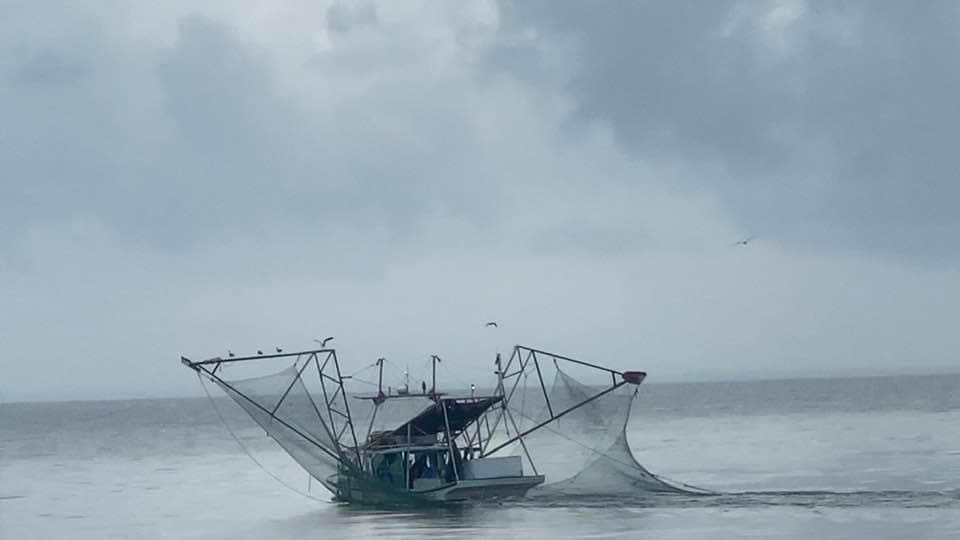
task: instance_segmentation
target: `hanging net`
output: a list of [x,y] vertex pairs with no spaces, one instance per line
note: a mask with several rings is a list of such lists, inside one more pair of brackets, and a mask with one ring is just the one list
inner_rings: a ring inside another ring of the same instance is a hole
[[[616,379],[603,382],[588,369],[576,367],[560,369],[559,364],[541,360],[537,366],[529,362],[521,369],[514,395],[507,403],[504,425],[508,435],[525,432],[535,426],[544,425],[522,437],[523,445],[518,441],[510,446],[509,453],[523,457],[525,467],[545,476],[545,484],[537,490],[542,495],[590,495],[603,496],[660,493],[700,493],[697,488],[672,483],[650,472],[638,462],[628,444],[627,429],[631,408],[639,387],[629,383],[616,386]],[[538,381],[551,373],[554,380],[546,393]],[[594,384],[582,383],[566,371],[578,371],[578,375]]]
[[424,395],[408,395],[383,401],[356,394],[348,394],[336,369],[329,368],[330,364],[312,355],[298,370],[297,364],[270,375],[235,379],[225,376],[223,372],[210,378],[304,470],[336,496],[343,499],[355,498],[358,492],[377,493],[382,501],[401,502],[408,495],[394,482],[385,482],[364,471],[363,443],[377,439],[433,405],[433,401]]
[[314,478],[326,485],[338,469],[338,449],[331,426],[329,408],[315,402],[308,391],[296,368],[290,367],[280,372],[267,376],[230,381],[223,379],[216,382],[272,439]]

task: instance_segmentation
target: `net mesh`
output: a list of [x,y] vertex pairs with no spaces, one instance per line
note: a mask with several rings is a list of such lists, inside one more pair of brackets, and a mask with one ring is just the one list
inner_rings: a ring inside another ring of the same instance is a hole
[[233,381],[217,381],[218,385],[285,451],[304,469],[317,480],[325,483],[337,471],[338,462],[334,457],[338,451],[331,430],[328,412],[321,401],[320,406],[314,401],[303,382],[297,369],[290,367],[274,375]]
[[507,407],[506,427],[514,433],[523,432],[567,410],[563,416],[524,436],[524,445],[517,443],[511,446],[510,452],[523,458],[526,466],[545,477],[545,483],[538,491],[549,494],[615,495],[644,493],[689,492],[684,486],[675,485],[651,473],[637,461],[628,443],[627,428],[631,409],[638,387],[626,383],[614,389],[610,383],[604,385],[586,385],[555,365],[553,382],[545,397],[540,385],[521,380]]

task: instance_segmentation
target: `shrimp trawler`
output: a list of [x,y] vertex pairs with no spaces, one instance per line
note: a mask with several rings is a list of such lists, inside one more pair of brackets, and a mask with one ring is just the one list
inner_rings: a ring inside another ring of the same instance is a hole
[[[428,501],[453,501],[524,496],[533,487],[549,484],[575,491],[592,482],[627,478],[628,484],[666,492],[673,488],[642,468],[630,451],[625,432],[630,406],[647,373],[640,371],[620,371],[548,352],[517,345],[505,364],[497,353],[494,390],[477,394],[474,387],[462,394],[437,391],[436,372],[439,357],[432,356],[432,384],[410,389],[408,374],[403,388],[383,387],[384,358],[369,367],[379,367],[376,392],[350,392],[352,377],[343,375],[335,348],[193,361],[183,356],[180,361],[203,378],[214,382],[254,420],[297,463],[341,501],[378,503]],[[569,371],[583,372],[584,384],[569,375]],[[545,384],[553,374],[553,385]]]

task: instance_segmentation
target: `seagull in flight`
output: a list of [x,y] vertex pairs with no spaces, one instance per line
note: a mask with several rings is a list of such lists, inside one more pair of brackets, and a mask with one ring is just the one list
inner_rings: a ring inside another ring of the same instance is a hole
[[498,328],[498,323],[496,322],[490,321],[492,322],[487,322],[485,325],[485,327],[493,327]]
[[313,341],[320,344],[322,348],[327,346],[325,345],[330,341],[334,339],[332,336],[326,338],[321,341],[321,340],[314,339]]
[[752,241],[755,239],[755,236],[750,236],[745,239],[737,241],[734,245],[737,246],[746,246]]

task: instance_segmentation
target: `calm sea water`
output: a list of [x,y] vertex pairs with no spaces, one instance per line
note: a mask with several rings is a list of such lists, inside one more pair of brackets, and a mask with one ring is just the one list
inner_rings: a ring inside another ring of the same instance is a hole
[[772,382],[644,385],[628,433],[637,457],[647,468],[670,479],[718,491],[717,496],[642,496],[627,498],[543,500],[457,506],[434,509],[373,509],[330,503],[329,497],[223,400],[217,402],[254,457],[287,485],[266,474],[233,440],[206,399],[21,404],[0,404],[0,538],[251,538],[488,538],[960,538],[960,375],[938,376],[778,381]]

